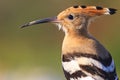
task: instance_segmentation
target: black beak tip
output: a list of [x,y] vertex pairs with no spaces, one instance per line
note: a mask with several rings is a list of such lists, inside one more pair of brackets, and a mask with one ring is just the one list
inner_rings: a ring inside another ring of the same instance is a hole
[[24,28],[30,25],[28,24],[30,23],[27,23],[21,26],[20,27],[20,28]]
[[20,25],[20,28],[24,28],[35,24],[39,24],[39,22],[37,21],[33,21],[22,25],[21,27]]

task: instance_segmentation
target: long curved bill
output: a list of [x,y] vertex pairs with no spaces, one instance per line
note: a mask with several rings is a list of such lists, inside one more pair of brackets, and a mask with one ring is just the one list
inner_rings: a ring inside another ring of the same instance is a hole
[[55,23],[59,22],[57,19],[57,17],[50,17],[52,18],[47,18],[39,20],[34,20],[36,21],[29,22],[21,26],[21,28],[27,27],[33,25],[38,24],[51,22]]

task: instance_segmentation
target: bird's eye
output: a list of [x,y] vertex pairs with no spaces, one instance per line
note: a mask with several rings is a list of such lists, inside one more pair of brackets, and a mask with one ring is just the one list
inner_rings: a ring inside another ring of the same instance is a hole
[[68,14],[68,19],[73,20],[74,18],[74,17],[71,13],[69,16]]

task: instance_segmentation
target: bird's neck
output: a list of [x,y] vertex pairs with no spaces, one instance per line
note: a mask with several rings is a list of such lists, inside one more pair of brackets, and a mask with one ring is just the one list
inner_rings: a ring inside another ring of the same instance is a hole
[[94,53],[92,52],[96,53],[94,50],[96,49],[91,49],[95,47],[93,46],[95,43],[94,37],[93,39],[89,33],[88,33],[86,29],[82,29],[84,30],[77,30],[72,32],[72,31],[66,34],[65,35],[63,42],[62,51],[62,53],[66,54],[67,53],[81,52],[86,53],[92,53],[90,52]]
[[82,27],[79,29],[70,29],[65,32],[65,38],[66,36],[69,37],[73,36],[80,37],[89,37],[90,35],[87,29],[87,27]]

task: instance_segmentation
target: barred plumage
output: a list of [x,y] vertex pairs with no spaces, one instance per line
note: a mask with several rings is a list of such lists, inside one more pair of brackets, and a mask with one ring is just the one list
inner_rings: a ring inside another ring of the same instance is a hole
[[[71,80],[71,78],[75,79],[76,80],[80,80],[77,78],[81,78],[85,77],[85,78],[89,76],[93,76],[90,78],[93,78],[93,80],[117,80],[117,77],[115,69],[114,62],[111,57],[111,55],[109,58],[105,59],[101,59],[101,58],[94,55],[85,54],[81,53],[74,53],[71,55],[63,55],[62,61],[64,72],[67,78],[67,80]],[[79,70],[79,74],[78,72]]]
[[74,6],[69,8],[63,11],[56,17],[50,18],[46,18],[42,20],[38,20],[30,22],[22,26],[22,28],[25,27],[36,24],[50,22],[57,24],[60,28],[62,28],[65,33],[65,35],[62,47],[62,64],[64,73],[67,80],[118,80],[114,63],[114,61],[111,56],[109,52],[101,45],[99,41],[97,41],[94,37],[90,35],[88,31],[88,27],[92,20],[97,17],[103,15],[111,15],[116,13],[116,9],[110,8],[105,8],[98,6],[87,6],[83,5],[81,6],[76,5]]

